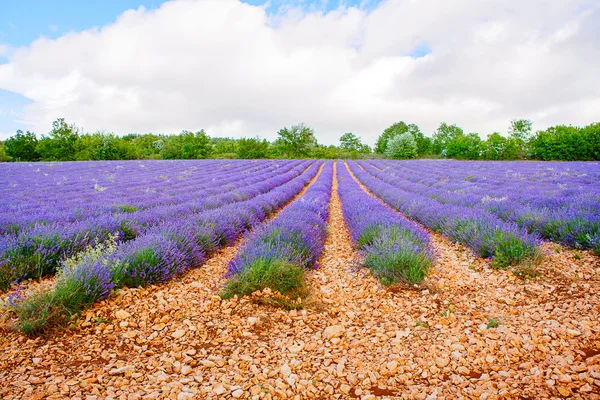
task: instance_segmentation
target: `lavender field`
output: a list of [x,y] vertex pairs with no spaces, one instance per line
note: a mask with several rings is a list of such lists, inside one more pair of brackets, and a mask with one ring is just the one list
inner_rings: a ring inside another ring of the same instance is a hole
[[[554,351],[577,354],[573,340],[593,353],[597,349],[600,331],[593,318],[600,306],[592,297],[597,288],[600,247],[600,163],[468,162],[441,160],[396,161],[380,160],[340,161],[300,160],[208,161],[140,161],[0,164],[0,330],[14,339],[0,342],[9,355],[21,339],[42,334],[69,342],[74,331],[88,338],[71,357],[82,358],[98,340],[114,340],[131,349],[147,341],[166,343],[192,337],[212,349],[201,364],[192,360],[198,349],[187,350],[189,371],[220,364],[215,355],[243,351],[255,358],[256,340],[265,340],[275,347],[289,339],[288,348],[314,362],[318,350],[365,346],[363,339],[375,340],[366,325],[392,329],[377,338],[395,338],[391,343],[383,342],[368,351],[388,359],[381,368],[375,358],[362,361],[379,372],[372,380],[379,381],[399,368],[389,356],[401,346],[409,359],[438,342],[427,333],[409,333],[414,329],[439,330],[443,337],[471,334],[471,323],[486,331],[528,330],[527,315],[550,313],[561,304],[568,308],[558,317],[562,325]],[[465,352],[468,370],[519,369],[524,359],[482,367],[473,350]],[[335,391],[358,394],[378,391],[337,374]],[[292,360],[287,360],[281,370],[293,395],[300,375],[290,380]],[[97,360],[116,378],[125,364],[101,359]],[[223,390],[213,382],[197,393],[219,395]],[[432,375],[452,373],[460,365],[438,368]],[[5,363],[0,377],[17,379]],[[529,383],[515,391],[537,390],[539,382]],[[77,396],[87,392],[65,388],[62,395]],[[446,339],[442,351],[460,348]],[[291,321],[298,316],[307,326],[297,327]],[[325,385],[314,396],[331,394]],[[499,343],[517,339],[495,335]],[[235,386],[232,392],[259,390]],[[145,362],[127,355],[130,364]],[[539,360],[549,360],[547,352],[540,353]]]

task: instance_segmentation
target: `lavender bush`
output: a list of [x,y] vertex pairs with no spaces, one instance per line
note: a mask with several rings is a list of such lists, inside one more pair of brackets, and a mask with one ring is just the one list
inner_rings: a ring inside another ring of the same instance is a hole
[[353,241],[365,255],[364,264],[373,271],[383,284],[387,285],[401,281],[411,283],[418,283],[426,276],[433,263],[433,254],[429,246],[429,239],[428,234],[412,222],[407,221],[366,193],[353,179],[343,162],[338,162],[337,171],[339,186],[338,190],[342,203],[342,210]]
[[516,224],[504,221],[495,216],[478,209],[458,205],[444,204],[429,196],[404,189],[403,180],[393,175],[389,175],[367,164],[362,164],[364,171],[356,162],[349,162],[350,167],[353,172],[362,183],[392,207],[402,212],[408,217],[421,223],[432,230],[442,233],[455,241],[462,243],[471,248],[481,257],[490,258],[494,267],[501,268],[517,264],[523,261],[536,258],[539,253],[539,248],[538,238]]
[[[439,203],[473,208],[496,216],[505,221],[515,223],[532,233],[537,234],[546,239],[580,249],[591,249],[600,254],[600,171],[600,164],[595,162],[573,162],[563,163],[541,162],[463,162],[447,160],[425,161],[413,162],[392,162],[386,161],[360,162],[361,166],[399,188],[434,199]],[[380,171],[368,168],[377,167]]]
[[250,236],[240,251],[228,265],[230,279],[221,297],[227,298],[237,295],[242,296],[267,287],[282,294],[296,296],[304,286],[304,269],[313,266],[322,252],[326,233],[329,202],[331,194],[333,167],[332,162],[327,162],[316,182],[298,199],[286,208],[272,221],[259,228],[255,233]]

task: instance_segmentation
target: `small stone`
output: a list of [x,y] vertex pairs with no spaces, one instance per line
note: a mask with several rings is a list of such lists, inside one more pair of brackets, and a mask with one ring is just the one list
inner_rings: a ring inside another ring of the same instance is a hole
[[288,364],[284,364],[280,369],[280,374],[281,374],[283,378],[287,378],[292,372],[291,369]]
[[249,324],[251,325],[255,325],[259,320],[259,318],[255,317],[248,317],[248,319],[247,319]]
[[195,396],[194,393],[186,392],[180,392],[177,397],[177,400],[187,400],[194,399]]
[[218,384],[213,390],[213,392],[217,395],[221,395],[227,392],[227,390],[222,384]]
[[160,331],[165,328],[166,325],[164,323],[160,323],[155,325],[154,326],[153,324],[152,329],[156,331]]
[[131,366],[123,366],[125,367],[117,368],[113,369],[109,371],[109,374],[112,376],[123,374],[128,371],[133,369],[133,367]]
[[201,360],[200,363],[204,366],[210,368],[215,367],[216,365],[215,363],[209,360]]
[[250,392],[252,396],[255,396],[260,394],[262,390],[260,386],[256,385],[255,385],[250,388]]
[[394,360],[392,361],[387,363],[386,367],[389,371],[393,373],[396,372],[396,371],[398,367],[398,362]]
[[345,394],[349,394],[351,387],[350,386],[346,384],[342,384],[340,387],[340,390]]
[[124,339],[125,338],[129,338],[130,339],[135,337],[136,335],[137,337],[137,332],[133,331],[128,331],[123,334]]
[[590,385],[586,383],[585,385],[579,388],[580,391],[585,392],[591,392],[593,389]]
[[232,397],[235,398],[240,398],[244,393],[245,392],[241,389],[238,389],[233,392],[232,393]]
[[449,363],[449,359],[447,358],[438,357],[435,361],[437,366],[440,368],[442,368],[446,367]]
[[130,316],[131,318],[131,314],[124,310],[121,309],[115,312],[115,317],[120,320],[129,318]]
[[181,367],[181,374],[185,376],[186,375],[190,374],[192,371],[192,367],[189,366],[189,365],[185,365]]
[[568,388],[564,387],[560,387],[559,386],[558,391],[562,396],[570,396],[571,394],[571,390]]
[[32,361],[34,365],[39,365],[42,359],[40,358],[33,358]]
[[342,336],[345,331],[344,327],[340,325],[334,325],[327,327],[324,331],[324,335],[326,339],[330,340],[334,338],[338,338]]
[[178,329],[171,335],[172,337],[178,339],[182,337],[186,334],[186,331],[184,330],[180,330]]
[[577,336],[581,335],[581,332],[577,330],[571,329],[567,329],[567,334],[569,334],[569,335],[574,337]]

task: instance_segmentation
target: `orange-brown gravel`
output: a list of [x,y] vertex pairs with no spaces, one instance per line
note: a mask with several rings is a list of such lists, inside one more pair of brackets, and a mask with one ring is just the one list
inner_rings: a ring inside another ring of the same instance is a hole
[[[600,398],[600,342],[599,259],[587,252],[568,250],[554,244],[545,245],[546,258],[539,267],[543,275],[527,282],[509,272],[492,270],[485,261],[474,256],[471,251],[432,232],[431,237],[439,258],[431,275],[419,289],[383,288],[367,270],[357,267],[359,260],[346,231],[334,180],[329,231],[319,268],[307,276],[313,293],[309,308],[298,311],[286,311],[257,303],[248,298],[222,301],[218,296],[228,261],[235,255],[236,246],[226,248],[201,267],[165,285],[122,290],[85,313],[77,327],[34,339],[6,330],[9,314],[0,310],[0,397],[10,399],[32,398],[131,399],[156,398],[186,399],[191,398],[405,398],[409,399],[462,398]],[[500,326],[487,328],[491,318],[500,322]]]

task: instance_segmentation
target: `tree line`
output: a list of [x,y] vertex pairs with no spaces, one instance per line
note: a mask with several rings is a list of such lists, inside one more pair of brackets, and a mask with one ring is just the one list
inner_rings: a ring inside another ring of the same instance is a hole
[[425,158],[449,158],[467,160],[521,160],[525,159],[570,161],[575,160],[600,160],[600,123],[593,123],[582,128],[562,125],[551,127],[543,131],[532,132],[532,121],[523,119],[512,121],[506,135],[496,132],[491,134],[484,140],[476,133],[466,133],[459,126],[442,123],[431,137],[424,135],[417,125],[401,121],[393,124],[382,132],[373,148],[363,143],[361,138],[352,133],[344,133],[339,139],[339,146],[318,144],[312,128],[303,123],[280,129],[276,140],[272,142],[257,137],[236,139],[211,137],[203,130],[195,132],[185,131],[175,135],[155,134],[131,134],[120,136],[105,132],[85,133],[74,124],[68,124],[63,117],[53,121],[51,132],[38,139],[36,133],[18,131],[11,137],[0,143],[0,161],[72,161],[99,160],[236,158],[241,159],[280,158],[379,158],[402,159]]

